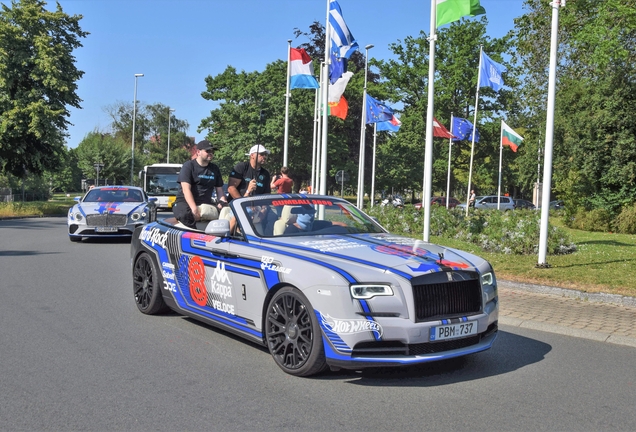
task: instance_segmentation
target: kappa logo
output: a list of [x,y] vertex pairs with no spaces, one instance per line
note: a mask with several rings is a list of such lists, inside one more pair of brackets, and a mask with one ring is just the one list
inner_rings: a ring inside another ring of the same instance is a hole
[[231,282],[228,274],[225,267],[225,263],[220,261],[217,261],[217,265],[215,269],[211,278],[212,280],[217,282],[221,284],[226,283],[231,285]]

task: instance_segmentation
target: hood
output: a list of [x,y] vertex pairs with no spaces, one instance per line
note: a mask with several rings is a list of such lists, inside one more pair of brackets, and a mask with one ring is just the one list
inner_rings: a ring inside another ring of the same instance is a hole
[[118,214],[129,215],[135,211],[143,211],[147,204],[144,202],[82,202],[76,205],[80,212],[85,215],[90,214]]
[[338,235],[330,235],[306,237],[286,237],[283,243],[293,248],[320,254],[323,260],[329,257],[334,259],[333,265],[339,265],[337,261],[346,260],[353,264],[357,264],[391,271],[409,279],[418,276],[428,273],[454,270],[476,271],[485,264],[485,260],[469,253],[406,237],[386,233],[376,234],[352,235],[348,236]]

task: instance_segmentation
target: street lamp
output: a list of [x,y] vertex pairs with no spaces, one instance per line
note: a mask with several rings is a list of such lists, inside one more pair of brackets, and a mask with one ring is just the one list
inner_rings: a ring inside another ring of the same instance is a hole
[[168,118],[169,120],[168,135],[168,139],[167,158],[167,163],[169,163],[170,151],[170,141],[171,121],[171,113],[175,111],[175,109],[173,109],[169,108]]
[[104,164],[103,163],[95,163],[94,166],[96,170],[96,186],[99,186],[99,176],[100,168],[101,170],[104,166]]
[[366,116],[366,106],[367,84],[368,60],[368,51],[375,46],[370,44],[365,46],[365,72],[363,96],[362,107],[361,135],[360,142],[359,165],[358,186],[357,207],[361,209],[363,208],[364,198],[364,171],[365,149],[365,138]]
[[134,74],[135,80],[134,92],[133,109],[133,113],[132,136],[132,152],[131,169],[131,173],[130,184],[133,185],[134,171],[134,161],[135,139],[135,131],[136,109],[137,83],[137,79],[144,76],[144,74]]

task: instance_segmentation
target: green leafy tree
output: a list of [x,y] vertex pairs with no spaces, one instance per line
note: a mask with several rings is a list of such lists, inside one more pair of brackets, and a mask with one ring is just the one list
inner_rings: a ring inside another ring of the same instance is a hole
[[79,26],[82,15],[66,15],[58,3],[55,11],[47,11],[43,0],[12,0],[10,7],[3,3],[0,16],[0,169],[21,178],[27,171],[32,175],[38,175],[47,170],[55,170],[64,154],[64,142],[69,122],[69,107],[80,108],[81,100],[76,93],[78,81],[84,73],[76,68],[73,50],[82,46],[79,40],[87,35]]
[[[399,184],[409,188],[422,190],[428,95],[429,44],[425,33],[421,31],[418,37],[408,37],[403,41],[390,45],[396,59],[375,62],[383,79],[381,85],[392,99],[403,103],[401,120],[403,124],[398,133],[381,148],[380,180],[382,184]],[[463,20],[439,31],[436,45],[435,118],[450,128],[450,116],[463,117],[473,122],[480,47],[494,60],[507,65],[502,57],[512,51],[510,36],[494,40],[486,36],[486,17],[479,20]],[[481,134],[480,142],[476,144],[473,168],[473,183],[479,190],[496,191],[498,179],[499,143],[499,120],[505,114],[519,110],[510,90],[505,89],[495,92],[489,88],[480,88],[477,127]],[[454,143],[451,162],[452,178],[451,192],[462,194],[466,192],[470,159],[471,144],[468,140]],[[434,148],[433,193],[446,192],[448,149],[448,139],[434,138]],[[506,86],[514,88],[517,84],[514,68],[505,76]],[[514,180],[508,172],[504,179],[507,184],[514,185]]]
[[[99,173],[99,178],[105,181],[109,184],[130,184],[131,153],[129,144],[125,142],[119,137],[111,134],[95,131],[88,134],[80,143],[76,149],[77,165],[86,179],[96,179],[97,175],[95,164],[99,163],[104,164]],[[135,179],[139,170],[134,171]]]
[[[623,205],[636,201],[636,126],[632,119],[636,104],[636,0],[609,0],[603,1],[581,0],[569,3],[559,11],[559,62],[557,70],[557,87],[555,115],[553,162],[553,186],[556,193],[567,202],[566,208],[574,210],[577,205],[589,210],[601,207],[615,216]],[[549,38],[551,12],[548,3],[537,0],[526,0],[527,13],[515,21],[517,26],[518,60],[527,76],[520,96],[531,102],[533,108],[529,114],[529,123],[539,126],[545,121],[545,99],[549,58]],[[540,131],[532,136],[541,142]]]

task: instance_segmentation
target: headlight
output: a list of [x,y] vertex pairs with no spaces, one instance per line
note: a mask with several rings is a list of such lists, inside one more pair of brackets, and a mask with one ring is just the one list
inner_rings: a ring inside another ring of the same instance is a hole
[[393,296],[393,291],[390,285],[376,285],[366,284],[364,285],[351,285],[350,288],[351,294],[354,299],[368,299],[372,298],[376,296]]
[[77,212],[79,213],[75,213],[74,217],[77,222],[82,221],[83,217],[81,213]]
[[482,286],[486,286],[486,285],[490,286],[494,285],[494,277],[492,273],[493,272],[489,272],[481,275],[481,280]]
[[133,213],[131,216],[131,220],[135,222],[139,220],[142,216],[140,213]]
[[497,291],[495,283],[495,279],[494,275],[491,271],[481,275],[481,279],[483,298],[484,306],[497,296]]

